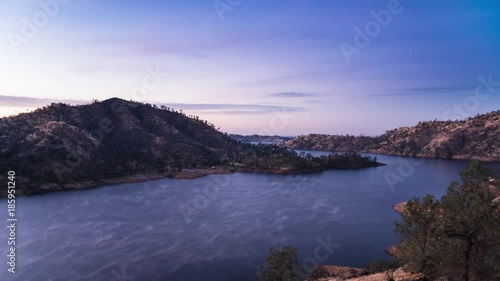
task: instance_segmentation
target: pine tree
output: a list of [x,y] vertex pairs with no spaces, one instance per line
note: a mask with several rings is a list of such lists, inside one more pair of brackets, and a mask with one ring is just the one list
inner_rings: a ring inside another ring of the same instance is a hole
[[401,215],[402,219],[401,223],[395,222],[395,233],[404,240],[397,247],[398,258],[402,264],[405,264],[407,269],[414,272],[432,272],[432,262],[435,253],[433,251],[435,247],[436,235],[439,225],[438,221],[439,207],[439,201],[434,200],[434,196],[428,195],[421,201],[418,199],[413,199],[407,202],[404,212]]
[[442,268],[445,274],[457,280],[472,281],[496,280],[495,277],[500,277],[500,218],[499,205],[492,202],[494,198],[489,181],[492,174],[491,170],[484,169],[476,162],[472,162],[466,170],[461,173],[461,184],[453,181],[442,201],[444,245],[441,251],[441,262],[444,266]]
[[402,223],[395,223],[395,232],[404,240],[397,246],[396,254],[399,262],[412,271],[421,272],[430,277],[439,278],[443,277],[450,281],[492,281],[500,279],[500,208],[499,203],[494,201],[495,196],[492,191],[495,188],[490,181],[493,174],[491,170],[484,169],[476,162],[472,162],[467,169],[460,173],[461,182],[452,182],[445,195],[438,201],[434,201],[433,196],[427,195],[421,203],[418,199],[410,199],[401,215]]

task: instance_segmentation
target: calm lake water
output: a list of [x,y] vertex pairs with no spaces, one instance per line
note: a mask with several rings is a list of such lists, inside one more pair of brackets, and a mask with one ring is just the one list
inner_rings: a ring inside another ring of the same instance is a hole
[[[458,179],[458,174],[468,163],[463,161],[419,159],[377,155],[379,161],[384,162],[387,166],[356,170],[333,170],[317,174],[298,176],[282,176],[255,174],[216,175],[192,180],[163,179],[144,183],[124,184],[79,191],[53,193],[41,196],[20,198],[17,203],[18,214],[17,245],[17,271],[15,275],[7,272],[7,253],[6,228],[2,227],[0,246],[3,259],[0,280],[33,281],[70,281],[87,280],[108,281],[203,280],[207,281],[236,280],[254,280],[256,268],[263,263],[269,247],[278,247],[288,244],[298,248],[299,260],[309,266],[322,259],[319,263],[352,266],[363,266],[377,258],[390,258],[383,250],[397,242],[392,225],[399,216],[390,208],[394,203],[431,193],[438,197],[442,196],[451,181]],[[2,222],[6,225],[7,203],[2,199],[0,206]],[[312,152],[317,155],[324,152]]]

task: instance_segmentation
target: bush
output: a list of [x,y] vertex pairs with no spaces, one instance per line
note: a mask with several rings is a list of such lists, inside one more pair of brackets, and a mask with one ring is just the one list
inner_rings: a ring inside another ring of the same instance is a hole
[[295,281],[302,280],[301,278],[303,271],[298,262],[296,253],[296,249],[290,246],[284,246],[281,251],[273,248],[270,249],[266,259],[266,263],[263,267],[262,270],[257,272],[257,281]]
[[378,260],[374,260],[374,261],[367,265],[366,268],[369,271],[373,273],[377,273],[395,269],[399,268],[399,265],[397,261],[393,260],[394,261]]

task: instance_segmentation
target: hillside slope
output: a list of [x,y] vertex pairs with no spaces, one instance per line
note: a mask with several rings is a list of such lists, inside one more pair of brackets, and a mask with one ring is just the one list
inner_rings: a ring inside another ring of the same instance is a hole
[[404,127],[388,131],[384,134],[376,137],[357,136],[321,135],[315,134],[299,136],[283,144],[289,148],[334,151],[348,151],[365,152],[394,155],[434,158],[463,159],[491,161],[500,161],[500,111],[497,111],[481,115],[462,121],[437,121],[421,122],[412,127]]
[[244,142],[257,142],[255,143],[262,142],[262,143],[269,142],[276,142],[276,143],[280,142],[284,142],[292,139],[292,137],[285,137],[274,135],[275,136],[261,135],[256,135],[258,134],[250,135],[246,135],[230,134],[230,138],[231,137],[236,140]]
[[207,122],[191,118],[172,110],[163,110],[147,105],[116,99],[111,99],[80,106],[70,106],[63,104],[54,104],[31,113],[0,119],[0,171],[14,170],[28,184],[70,182],[156,171],[160,169],[165,170],[176,170],[185,167],[210,166],[222,164],[230,159],[237,160],[240,152],[238,143],[208,124]]
[[[88,187],[117,182],[129,181],[122,179],[132,177],[131,182],[140,178],[148,179],[179,175],[182,169],[197,169],[197,174],[183,175],[188,178],[215,173],[240,171],[284,174],[297,173],[318,172],[334,168],[361,168],[381,165],[371,159],[352,154],[343,156],[335,155],[324,157],[301,157],[294,152],[277,146],[257,145],[242,143],[215,129],[215,126],[194,116],[189,116],[166,107],[160,107],[113,98],[105,101],[85,105],[73,106],[62,104],[53,104],[33,112],[0,119],[0,180],[6,182],[7,171],[16,172],[17,192],[23,194],[33,194],[56,190]],[[199,171],[207,168],[211,171]],[[5,195],[5,188],[0,193]],[[218,165],[217,170],[211,168]]]

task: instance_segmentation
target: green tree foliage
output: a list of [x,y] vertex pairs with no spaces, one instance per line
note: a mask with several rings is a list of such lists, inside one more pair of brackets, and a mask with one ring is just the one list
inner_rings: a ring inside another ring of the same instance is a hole
[[491,170],[484,169],[476,162],[472,162],[467,169],[460,173],[461,182],[452,182],[446,194],[440,201],[436,201],[430,196],[425,197],[422,202],[416,199],[410,200],[401,216],[403,221],[395,224],[395,231],[402,238],[402,242],[397,246],[397,257],[399,261],[412,271],[422,272],[430,277],[436,278],[443,277],[450,281],[481,281],[498,280],[500,273],[500,205],[493,201],[495,197],[492,191],[496,188],[490,181],[492,174]]
[[435,237],[438,231],[438,225],[439,202],[435,200],[433,196],[428,195],[421,201],[418,199],[413,199],[407,202],[401,223],[395,221],[395,233],[404,240],[397,246],[398,258],[402,264],[405,264],[407,269],[414,272],[429,272],[433,258],[433,253]]
[[444,239],[440,250],[441,263],[445,265],[441,268],[442,274],[450,277],[454,280],[462,280],[466,281],[473,280],[496,280],[500,275],[500,218],[499,205],[492,202],[494,198],[489,180],[492,175],[490,170],[482,169],[477,162],[473,162],[466,170],[461,173],[461,184],[453,182],[449,188],[447,193],[442,199],[442,235],[447,239]]
[[266,259],[266,263],[262,269],[263,270],[258,271],[256,280],[261,281],[294,281],[303,280],[299,277],[304,275],[303,271],[298,262],[296,253],[296,249],[290,246],[284,246],[281,251],[273,248],[270,249]]

